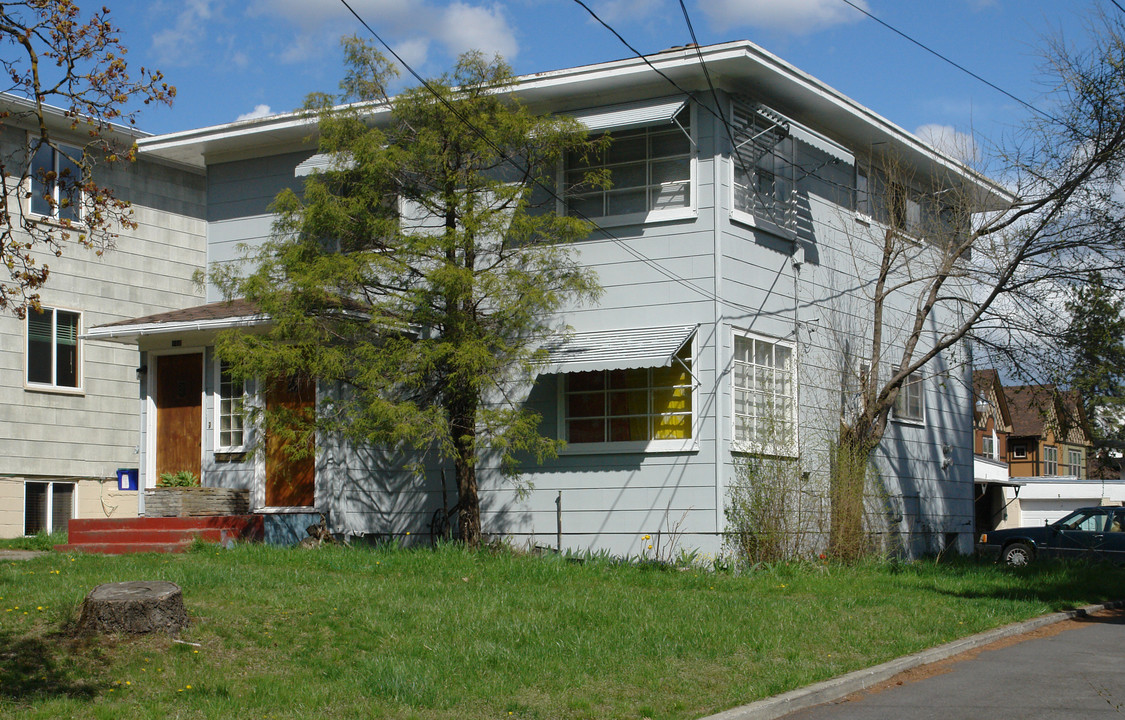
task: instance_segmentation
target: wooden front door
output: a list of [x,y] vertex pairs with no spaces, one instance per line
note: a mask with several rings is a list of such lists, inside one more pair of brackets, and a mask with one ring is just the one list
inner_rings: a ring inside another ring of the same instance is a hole
[[156,475],[168,472],[190,471],[198,477],[201,469],[202,413],[202,353],[158,356],[156,362]]
[[[294,457],[289,441],[277,433],[266,432],[265,471],[265,505],[271,507],[312,507],[315,503],[315,442],[311,436],[298,457]],[[271,382],[266,393],[267,415],[272,411],[279,411],[297,418],[312,420],[315,412],[315,383],[309,379],[293,377]]]

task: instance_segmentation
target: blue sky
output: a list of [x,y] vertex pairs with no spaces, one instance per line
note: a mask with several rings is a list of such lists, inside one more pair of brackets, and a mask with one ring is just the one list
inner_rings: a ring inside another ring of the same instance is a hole
[[[310,91],[335,91],[341,72],[340,35],[366,32],[338,0],[133,0],[111,3],[112,16],[122,28],[130,65],[161,68],[179,93],[173,108],[145,108],[137,124],[148,132],[161,133],[223,123],[251,115],[293,110]],[[692,0],[686,6],[701,44],[748,38],[913,132],[931,125],[949,138],[952,132],[976,133],[986,144],[1028,115],[1026,108],[931,55],[850,8],[843,0]],[[503,54],[519,74],[625,58],[633,54],[573,0],[510,0],[506,3],[466,0],[351,0],[353,7],[424,76],[440,75],[461,51],[472,48]],[[1084,16],[1094,5],[1053,0],[852,0],[883,20],[1023,99],[1034,102],[1042,93],[1038,47],[1044,34],[1059,34],[1079,46],[1084,40]],[[640,51],[653,52],[691,41],[678,0],[586,0],[589,5]]]

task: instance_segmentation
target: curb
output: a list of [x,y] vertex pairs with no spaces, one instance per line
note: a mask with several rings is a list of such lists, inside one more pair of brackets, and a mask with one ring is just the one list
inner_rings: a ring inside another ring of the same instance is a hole
[[1022,634],[1075,617],[1081,617],[1106,609],[1125,607],[1125,601],[1113,601],[1060,612],[1005,626],[892,660],[876,666],[856,671],[834,678],[705,717],[699,720],[775,720],[793,712],[834,701],[881,683],[904,671],[944,660],[967,651],[984,646],[999,640]]

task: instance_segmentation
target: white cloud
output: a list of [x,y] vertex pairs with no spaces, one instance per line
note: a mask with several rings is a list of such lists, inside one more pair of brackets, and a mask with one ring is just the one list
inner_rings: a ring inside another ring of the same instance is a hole
[[263,104],[256,105],[252,111],[240,115],[235,119],[238,121],[254,119],[265,117],[273,114],[269,105]]
[[[396,47],[396,51],[403,60],[412,67],[417,68],[421,67],[427,61],[430,43],[428,38],[420,37],[399,42]],[[407,74],[405,68],[399,67],[399,70],[403,75]]]
[[[806,34],[839,24],[854,22],[863,18],[862,14],[838,0],[714,0],[700,4],[712,25],[721,30],[729,30],[741,27],[754,27],[796,34]],[[857,6],[867,9],[866,3],[862,0],[856,0]]]
[[[278,18],[291,23],[300,28],[308,29],[317,27],[326,23],[345,19],[352,20],[353,16],[342,3],[322,0],[251,0],[247,7],[247,14],[253,17]],[[352,0],[350,4],[360,16],[372,21],[377,19],[380,25],[397,24],[411,17],[417,10],[417,3],[413,3],[409,0]]]
[[473,6],[460,2],[454,2],[444,10],[436,30],[438,37],[449,53],[455,56],[470,50],[479,50],[488,55],[499,54],[510,60],[518,53],[518,43],[500,5],[495,5],[490,8]]
[[980,150],[972,134],[963,133],[948,125],[934,124],[927,124],[917,128],[914,133],[921,139],[948,155],[963,162],[970,164],[978,162],[981,156]]
[[159,63],[167,65],[186,65],[197,61],[200,47],[207,38],[210,28],[208,22],[213,19],[214,12],[212,0],[187,0],[182,5],[173,26],[154,34],[152,40],[152,50]]

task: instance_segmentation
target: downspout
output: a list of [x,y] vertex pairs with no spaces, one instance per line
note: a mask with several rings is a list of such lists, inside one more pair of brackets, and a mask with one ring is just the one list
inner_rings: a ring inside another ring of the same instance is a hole
[[[722,170],[725,166],[719,146],[721,136],[716,129],[712,134],[713,203],[714,263],[714,377],[714,415],[716,423],[714,460],[715,474],[715,525],[717,536],[722,531],[724,519],[724,483],[725,457],[723,453],[723,440],[725,432],[731,424],[726,422],[727,395],[723,390],[727,381],[723,370],[724,320],[724,310],[722,298],[723,260],[723,219],[722,208],[726,198],[722,185]],[[716,108],[722,115],[721,108]]]

